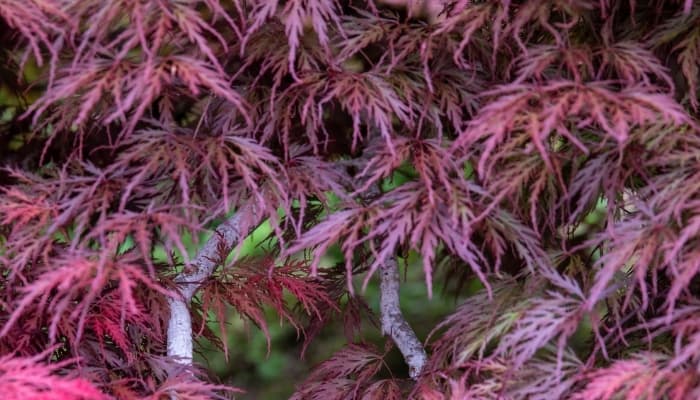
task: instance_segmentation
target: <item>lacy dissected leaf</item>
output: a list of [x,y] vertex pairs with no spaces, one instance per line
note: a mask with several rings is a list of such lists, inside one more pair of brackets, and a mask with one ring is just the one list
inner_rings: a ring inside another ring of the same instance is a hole
[[513,399],[533,399],[544,400],[552,398],[566,398],[578,382],[580,374],[584,369],[583,363],[571,349],[567,348],[562,351],[551,346],[544,349],[547,353],[531,360],[516,372],[509,383],[506,391]]
[[347,191],[351,184],[351,179],[343,167],[312,156],[309,148],[298,147],[293,149],[290,159],[283,164],[284,176],[283,191],[288,197],[299,203],[285,207],[288,219],[292,222],[296,235],[300,234],[303,225],[307,220],[307,211],[309,216],[313,215],[309,209],[312,203],[320,202],[322,206],[329,207],[331,201],[337,201],[332,198],[336,196],[341,200],[348,201]]
[[3,224],[9,226],[12,239],[6,248],[7,254],[12,255],[13,275],[21,272],[24,266],[31,262],[47,263],[52,251],[62,253],[65,244],[73,251],[85,250],[90,252],[95,244],[99,244],[108,253],[116,253],[129,237],[138,240],[137,246],[147,260],[152,278],[155,275],[150,258],[156,240],[163,240],[168,250],[175,248],[183,255],[188,255],[181,237],[184,228],[196,228],[167,206],[155,206],[153,197],[158,197],[162,194],[151,187],[136,191],[137,196],[129,197],[143,178],[139,173],[117,169],[104,170],[91,165],[85,165],[72,173],[66,170],[52,171],[47,177],[17,172],[12,173],[20,183],[6,189],[0,200],[0,214]]
[[[33,113],[35,122],[41,114],[51,106],[59,103],[62,114],[54,114],[55,122],[60,126],[79,125],[88,119],[98,105],[105,106],[103,101],[107,101],[106,114],[101,122],[108,123],[117,120],[126,121],[127,132],[132,131],[154,102],[161,96],[168,86],[172,85],[184,95],[198,96],[203,89],[227,100],[245,114],[244,101],[238,93],[228,85],[227,79],[205,62],[183,55],[175,55],[160,58],[148,63],[138,64],[124,60],[102,60],[72,67],[69,71],[61,72],[52,87],[28,109],[27,113]],[[63,101],[70,98],[74,103]]]
[[231,398],[231,394],[243,392],[243,390],[231,386],[223,385],[217,385],[198,380],[193,379],[189,376],[175,376],[165,381],[160,385],[152,390],[152,394],[138,397],[139,400],[157,400],[175,395],[178,399],[189,400],[207,400],[211,399],[222,400],[226,400]]
[[700,21],[700,10],[696,7],[689,13],[679,13],[675,16],[659,26],[651,38],[651,42],[656,46],[669,45],[673,46],[671,51],[676,54],[677,61],[680,65],[682,74],[685,79],[688,89],[685,94],[688,98],[692,107],[697,110],[700,105],[698,98],[698,81],[700,73],[700,29],[698,24]]
[[218,134],[206,134],[198,135],[190,130],[174,127],[163,126],[158,129],[140,131],[138,139],[129,140],[124,144],[129,147],[121,153],[117,164],[120,169],[129,170],[137,165],[139,172],[130,178],[127,186],[122,195],[120,206],[124,207],[130,196],[142,194],[156,183],[160,183],[159,191],[153,195],[160,197],[160,202],[165,203],[174,201],[167,197],[176,196],[185,210],[193,206],[192,202],[198,201],[221,202],[221,208],[227,211],[233,201],[239,205],[249,191],[261,195],[263,182],[269,182],[279,189],[279,160],[270,150],[251,139],[237,135],[235,131]]
[[[20,379],[54,379],[57,391],[75,384],[77,376],[116,399],[217,398],[233,394],[169,356],[167,329],[178,292],[186,299],[202,285],[190,309],[195,335],[225,348],[232,314],[267,330],[267,321],[278,317],[296,329],[303,354],[320,333],[344,334],[349,343],[372,339],[372,299],[351,293],[358,278],[366,284],[387,257],[408,259],[401,307],[421,322],[434,307],[416,307],[413,268],[422,268],[430,294],[433,274],[447,272],[447,291],[466,302],[434,330],[429,363],[417,381],[403,379],[371,346],[351,344],[301,383],[294,398],[330,399],[381,398],[464,399],[698,399],[700,259],[698,93],[700,16],[697,4],[689,0],[621,1],[563,0],[357,0],[259,0],[223,2],[219,0],[0,0],[0,318],[0,353],[14,355],[5,364],[44,355],[31,365],[48,369]],[[246,378],[259,369],[234,360],[230,364],[234,380]],[[49,398],[44,386],[24,380],[23,397]],[[255,259],[237,257],[261,238],[240,236],[265,231]],[[66,389],[65,398],[81,398],[77,392]]]
[[[120,321],[133,318],[135,323],[145,312],[136,297],[135,290],[139,285],[167,296],[172,295],[146,274],[142,265],[137,264],[127,256],[114,259],[102,259],[99,255],[77,254],[67,252],[61,257],[54,257],[51,264],[37,271],[38,276],[33,280],[20,286],[18,297],[13,300],[12,311],[0,332],[0,336],[6,335],[15,324],[22,324],[28,318],[40,317],[47,325],[49,341],[54,342],[61,336],[78,345],[89,316],[92,309],[102,301],[101,297],[106,292],[118,293],[120,301]],[[120,344],[127,346],[126,339]]]
[[110,398],[85,379],[74,376],[67,376],[59,374],[73,362],[67,361],[57,363],[45,363],[46,354],[41,354],[30,358],[18,358],[7,355],[0,357],[0,390],[6,399],[67,400],[106,400]]
[[[300,304],[298,308],[308,315],[320,318],[322,309],[329,306],[335,307],[334,302],[324,291],[324,287],[320,279],[309,277],[309,269],[305,262],[288,261],[280,266],[276,266],[273,259],[268,258],[260,260],[238,260],[234,268],[230,265],[221,268],[202,286],[201,315],[205,316],[211,311],[215,315],[220,328],[221,341],[226,355],[228,355],[226,322],[228,306],[232,307],[241,317],[252,322],[264,332],[268,343],[268,352],[271,344],[265,311],[265,307],[271,307],[281,319],[288,321],[296,329],[298,334],[303,332],[297,317],[288,300],[289,295]],[[202,318],[201,323],[206,323],[206,318]],[[203,324],[199,330],[206,329]]]
[[0,5],[0,18],[6,22],[10,28],[18,30],[29,42],[29,46],[39,65],[43,64],[43,54],[42,47],[47,48],[53,57],[57,57],[61,46],[61,41],[54,39],[68,33],[74,24],[69,15],[62,10],[61,0],[33,0],[29,1],[5,0]]
[[380,380],[368,386],[362,395],[361,399],[366,400],[398,400],[404,398],[400,387],[394,379],[386,379],[384,380]]
[[[477,170],[481,176],[490,175],[495,166],[494,161],[500,145],[518,134],[527,134],[530,138],[531,151],[538,152],[548,169],[553,170],[549,154],[555,143],[551,135],[555,132],[585,153],[590,150],[576,135],[576,131],[587,128],[600,133],[598,141],[603,142],[610,139],[622,144],[628,139],[631,129],[636,126],[655,123],[660,119],[669,124],[681,125],[688,120],[682,108],[666,95],[655,93],[644,87],[627,87],[620,91],[614,91],[602,82],[582,84],[566,81],[559,81],[542,85],[516,84],[506,85],[492,92],[494,100],[483,107],[455,143],[461,146],[482,143]],[[573,132],[571,123],[573,116],[577,121]]]
[[[316,367],[306,381],[299,385],[291,399],[346,399],[359,397],[359,394],[363,392],[363,387],[383,366],[383,355],[379,353],[372,346],[364,344],[350,344]],[[364,392],[364,396],[371,396],[359,398],[372,398],[381,387],[369,385],[368,392]],[[386,383],[386,389],[388,396],[395,392],[395,383]]]
[[659,176],[634,197],[630,197],[627,207],[630,211],[625,217],[591,240],[593,245],[606,244],[605,253],[596,261],[597,271],[595,283],[587,297],[589,308],[610,293],[612,283],[625,286],[630,293],[638,289],[642,300],[641,306],[646,309],[650,302],[649,298],[659,294],[658,277],[662,270],[671,281],[664,296],[664,302],[670,314],[677,301],[685,298],[699,270],[695,238],[699,226],[694,198],[696,194],[693,178],[697,172],[692,168],[686,168],[680,165],[673,171]]
[[249,32],[254,32],[267,22],[267,18],[274,17],[280,20],[284,25],[289,46],[288,53],[288,62],[290,66],[290,74],[296,74],[293,66],[296,58],[296,54],[306,28],[312,28],[320,45],[328,52],[332,34],[330,30],[340,28],[340,18],[338,14],[338,4],[333,0],[291,0],[280,6],[277,0],[256,1],[252,14],[251,26]]
[[461,365],[473,357],[481,358],[486,354],[487,346],[492,345],[502,336],[511,329],[519,317],[526,309],[528,304],[522,297],[523,290],[515,283],[494,286],[491,300],[485,291],[471,297],[466,301],[451,315],[437,325],[431,334],[431,338],[445,327],[445,331],[440,333],[439,338],[431,345],[435,360],[448,361],[452,365]]
[[[125,280],[120,283],[120,287],[106,293],[93,306],[96,312],[88,316],[86,322],[86,329],[95,335],[100,349],[100,355],[108,358],[112,355],[111,347],[116,347],[125,357],[128,362],[132,362],[138,357],[135,343],[140,343],[145,339],[160,344],[164,343],[165,332],[154,321],[160,322],[161,316],[158,312],[164,308],[164,296],[147,298],[150,293],[134,286],[134,282]],[[119,365],[119,355],[114,355],[110,362]]]
[[[318,305],[320,313],[311,315],[308,322],[304,328],[305,338],[301,351],[301,357],[304,357],[312,342],[322,331],[326,326],[331,324],[335,321],[342,324],[343,332],[347,342],[355,342],[362,339],[363,322],[368,322],[375,327],[380,326],[374,312],[362,297],[353,295],[348,290],[348,285],[344,282],[347,272],[342,264],[332,267],[322,268],[318,270],[325,292],[332,301],[332,303]],[[356,267],[355,272],[360,270]]]
[[[542,263],[541,252],[537,239],[530,230],[514,221],[511,216],[497,208],[497,202],[475,183],[457,179],[456,166],[440,157],[447,155],[432,143],[407,142],[400,147],[401,155],[408,156],[409,148],[413,151],[413,162],[419,170],[419,181],[409,181],[375,199],[366,207],[350,206],[332,214],[325,220],[304,233],[286,252],[291,253],[307,248],[313,248],[315,260],[311,267],[316,266],[322,254],[333,244],[339,242],[346,258],[346,267],[350,272],[354,250],[364,244],[369,244],[375,258],[370,267],[370,272],[365,279],[365,287],[372,274],[385,259],[405,247],[417,250],[422,256],[426,282],[431,294],[433,264],[438,245],[443,244],[454,254],[467,263],[487,286],[486,274],[490,269],[483,250],[472,238],[477,227],[487,227],[487,239],[493,243],[501,243],[493,248],[496,252],[503,251],[505,237],[512,240],[512,245],[531,266]],[[388,169],[380,169],[364,186],[376,181],[388,173]],[[373,160],[391,159],[389,153],[379,153]],[[376,248],[369,242],[376,239],[379,244]]]
[[579,324],[581,318],[580,307],[581,299],[571,299],[559,293],[549,292],[545,297],[531,299],[529,305],[518,317],[514,323],[513,329],[502,337],[494,353],[498,354],[507,355],[509,360],[512,360],[512,367],[517,368],[533,357],[537,351],[551,341],[556,340],[560,357],[568,338],[574,333]]
[[347,112],[352,118],[353,137],[352,142],[353,150],[362,139],[361,126],[363,122],[372,125],[386,141],[389,147],[393,150],[393,145],[391,137],[392,127],[392,118],[396,118],[406,125],[411,126],[412,122],[408,114],[408,107],[402,100],[394,87],[385,79],[383,75],[372,71],[362,73],[344,72],[335,74],[328,82],[328,89],[321,100],[320,105],[333,99],[338,102],[343,110]]
[[311,266],[312,275],[317,273],[319,264],[321,257],[330,246],[338,242],[343,241],[341,247],[346,259],[346,269],[352,270],[352,264],[353,254],[355,246],[353,242],[361,240],[365,226],[364,208],[358,206],[332,213],[325,220],[318,223],[305,233],[291,246],[286,251],[291,254],[304,249],[314,247],[314,257]]
[[588,382],[583,389],[574,394],[573,399],[596,399],[604,400],[618,398],[626,400],[667,398],[677,400],[692,398],[700,394],[700,382],[696,371],[684,369],[668,369],[668,355],[650,352],[642,352],[629,359],[616,360],[608,367],[595,370],[586,375]]

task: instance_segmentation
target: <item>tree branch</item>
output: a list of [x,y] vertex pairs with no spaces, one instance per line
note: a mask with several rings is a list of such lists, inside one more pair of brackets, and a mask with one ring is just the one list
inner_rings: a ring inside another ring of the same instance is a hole
[[183,297],[169,299],[170,315],[167,333],[167,355],[183,365],[192,365],[193,351],[192,323],[188,305],[198,286],[212,274],[219,261],[221,252],[229,253],[250,231],[254,227],[260,224],[262,218],[254,204],[248,203],[242,207],[230,218],[217,227],[213,235],[203,246],[190,264],[194,268],[194,272],[183,272],[174,279],[178,284],[178,290]]
[[395,260],[391,259],[383,264],[380,269],[380,308],[382,333],[391,337],[399,349],[403,356],[405,361],[409,367],[409,374],[411,378],[417,379],[420,375],[427,360],[427,356],[422,344],[411,327],[405,319],[401,311],[399,295],[400,281],[398,266]]
[[[409,374],[412,379],[417,379],[420,375],[427,360],[427,355],[422,344],[411,327],[405,319],[400,308],[400,279],[397,262],[392,258],[383,263],[380,269],[380,314],[382,333],[390,336],[401,352],[406,363],[409,367]],[[367,188],[366,197],[373,197],[381,194],[381,189],[377,183]]]

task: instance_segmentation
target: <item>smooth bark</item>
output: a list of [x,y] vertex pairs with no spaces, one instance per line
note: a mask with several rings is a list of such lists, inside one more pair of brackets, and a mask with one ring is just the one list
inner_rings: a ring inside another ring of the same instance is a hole
[[422,344],[411,327],[405,319],[400,308],[400,299],[399,295],[400,283],[400,279],[397,262],[392,259],[385,262],[380,269],[380,316],[383,335],[389,335],[397,346],[402,354],[405,361],[409,367],[409,374],[413,379],[417,379],[423,370],[427,360],[427,356]]
[[192,269],[190,273],[184,272],[177,276],[175,280],[178,284],[178,290],[182,297],[169,299],[170,313],[167,335],[167,355],[183,365],[192,365],[193,355],[193,347],[192,324],[189,308],[189,304],[196,290],[214,271],[220,260],[222,254],[228,254],[255,227],[261,223],[261,217],[253,204],[247,204],[237,211],[233,216],[217,227],[214,233],[204,245],[190,264]]

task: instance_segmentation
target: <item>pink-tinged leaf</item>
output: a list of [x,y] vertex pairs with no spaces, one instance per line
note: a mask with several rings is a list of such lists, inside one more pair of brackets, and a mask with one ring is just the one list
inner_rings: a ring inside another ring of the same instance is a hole
[[48,353],[44,353],[30,358],[15,358],[10,355],[0,356],[0,391],[4,399],[11,400],[31,399],[36,400],[106,400],[112,398],[102,392],[87,380],[70,375],[66,376],[61,374],[62,370],[71,365],[73,361],[64,361],[57,363],[47,363],[43,360],[47,359]]
[[451,315],[437,325],[430,334],[429,338],[433,337],[439,332],[445,329],[432,346],[435,359],[448,361],[455,365],[461,365],[474,357],[480,359],[484,357],[488,346],[499,341],[502,336],[512,328],[516,321],[518,316],[525,312],[528,304],[521,296],[525,289],[514,283],[503,283],[494,285],[491,300],[485,290],[470,297]]
[[[89,311],[109,285],[116,282],[120,294],[122,315],[121,320],[127,315],[141,312],[134,298],[134,285],[143,285],[166,296],[172,294],[154,282],[144,273],[139,270],[140,266],[131,265],[128,260],[110,260],[100,259],[96,256],[78,255],[67,253],[61,258],[55,257],[50,267],[41,269],[36,280],[22,286],[19,297],[14,301],[12,312],[0,332],[0,337],[8,334],[13,325],[26,316],[34,313],[51,315],[47,318],[49,342],[53,343],[62,335],[77,343],[81,338]],[[56,291],[55,295],[51,295],[52,291]]]
[[552,345],[544,349],[548,352],[542,357],[536,357],[515,373],[514,383],[507,390],[508,394],[514,398],[522,399],[543,400],[554,398],[566,398],[578,382],[580,375],[584,368],[583,363],[578,358],[571,348],[566,348],[563,354]]
[[[456,6],[448,13],[446,18],[439,22],[435,34],[445,34],[455,32],[459,33],[460,39],[459,45],[454,49],[454,63],[462,67],[468,63],[462,58],[465,48],[473,42],[478,42],[474,38],[481,28],[487,25],[489,21],[501,21],[508,9],[501,7],[501,3],[497,2],[492,2],[481,4],[471,4],[467,5],[467,2],[458,2]],[[494,31],[493,41],[494,45],[498,47],[500,40],[498,34]]]
[[395,380],[391,379],[386,379],[384,380],[380,380],[370,385],[363,393],[361,399],[364,400],[399,400],[404,398],[401,389]]
[[361,130],[361,123],[371,124],[386,142],[389,149],[393,151],[392,131],[393,133],[392,120],[394,116],[400,121],[410,126],[414,124],[409,117],[409,109],[395,89],[382,75],[372,72],[360,73],[343,72],[335,74],[329,83],[329,90],[321,100],[320,105],[335,100],[352,118],[353,135],[352,148],[356,148],[363,137]]
[[336,10],[337,4],[334,0],[310,0],[306,1],[296,0],[292,0],[287,2],[281,12],[280,18],[284,24],[290,47],[289,52],[289,59],[290,69],[294,75],[293,65],[296,57],[296,51],[300,44],[304,29],[308,24],[312,27],[318,38],[319,43],[328,51],[330,42],[328,29],[327,25],[332,22],[335,27],[340,28],[340,20]]
[[236,260],[235,268],[231,265],[226,265],[216,272],[213,277],[203,284],[201,304],[202,326],[198,329],[204,332],[207,313],[212,310],[219,324],[221,339],[226,356],[228,356],[226,317],[227,306],[231,306],[243,318],[252,322],[262,330],[268,342],[268,353],[270,349],[270,336],[265,315],[265,307],[271,307],[283,319],[288,321],[300,335],[303,331],[297,316],[288,303],[286,296],[290,293],[298,303],[297,309],[314,318],[321,318],[321,310],[330,307],[337,310],[335,303],[324,291],[323,281],[309,276],[309,268],[305,262],[287,261],[283,266],[276,266],[272,258]]
[[[405,258],[409,269],[420,263],[430,296],[454,295],[465,302],[432,332],[428,365],[417,381],[402,379],[393,358],[366,345],[351,345],[335,355],[300,385],[293,398],[318,400],[396,398],[507,400],[601,399],[700,399],[698,296],[700,289],[700,136],[698,132],[698,70],[700,66],[700,8],[688,0],[623,1],[597,0],[372,0],[352,3],[333,0],[113,0],[0,0],[0,195],[0,353],[15,372],[0,367],[0,398],[80,398],[87,393],[126,400],[223,398],[236,390],[206,383],[183,358],[168,356],[178,335],[165,336],[166,326],[183,324],[185,355],[193,332],[196,352],[205,338],[227,354],[230,314],[260,327],[270,344],[267,324],[274,318],[290,325],[305,352],[320,333],[335,332],[354,344],[378,328],[369,301],[351,292],[358,278],[367,285],[387,258]],[[273,229],[249,257],[231,256],[232,247],[263,221]],[[435,277],[445,278],[445,289],[432,291]],[[213,239],[202,243],[205,233],[216,227]]]
[[210,400],[208,399],[223,400],[230,399],[230,395],[234,393],[244,393],[243,390],[235,387],[223,385],[216,385],[201,381],[196,380],[185,374],[179,376],[173,376],[154,389],[153,393],[139,399],[148,400],[159,400],[165,397],[177,396],[178,399],[187,400]]
[[291,255],[304,249],[314,247],[314,257],[311,266],[311,271],[312,275],[316,275],[318,270],[320,261],[322,256],[331,245],[337,242],[343,241],[342,249],[346,258],[346,268],[352,268],[352,259],[355,246],[354,242],[362,237],[362,230],[364,225],[363,208],[351,208],[333,213],[324,221],[317,224],[310,230],[306,232],[289,247],[285,250],[285,254]]
[[687,95],[692,107],[697,111],[700,106],[697,95],[698,89],[698,77],[700,73],[700,30],[698,23],[700,20],[700,9],[691,10],[690,1],[686,1],[683,15],[677,15],[659,26],[652,37],[651,42],[656,46],[660,46],[669,44],[673,44],[673,53],[675,53],[683,75],[687,83],[687,90],[678,87],[680,94]]
[[48,49],[51,55],[53,64],[61,48],[62,41],[57,39],[75,29],[76,21],[64,11],[60,0],[31,0],[27,1],[5,0],[0,5],[0,16],[10,27],[19,31],[29,42],[29,47],[39,66],[42,66],[44,57],[42,47]]
[[496,354],[508,355],[514,364],[513,368],[517,368],[533,357],[536,351],[551,341],[557,338],[558,356],[560,361],[567,340],[576,330],[581,320],[580,301],[570,299],[558,293],[550,292],[546,297],[533,299],[529,306],[515,322],[514,329],[504,336],[500,341],[496,350]]
[[329,193],[332,193],[344,201],[350,201],[350,197],[346,194],[347,188],[351,186],[351,179],[343,169],[332,163],[314,157],[309,153],[310,149],[306,148],[294,147],[292,151],[291,158],[284,163],[284,191],[289,199],[298,200],[298,207],[291,203],[284,205],[288,219],[292,221],[296,234],[301,235],[302,225],[308,216],[307,212],[311,201],[318,201],[325,205],[329,205]]
[[336,353],[329,359],[319,365],[308,379],[310,381],[317,380],[321,378],[327,379],[334,378],[355,377],[359,380],[371,378],[382,366],[384,356],[371,346],[358,344],[350,344],[345,347]]
[[680,125],[690,122],[685,112],[673,99],[666,95],[655,93],[652,88],[630,87],[618,92],[613,90],[604,82],[582,84],[573,82],[557,81],[541,85],[509,84],[486,94],[495,99],[485,106],[455,142],[455,146],[471,146],[482,142],[483,149],[480,155],[477,170],[482,177],[490,175],[494,167],[492,160],[502,144],[521,132],[528,135],[546,165],[551,169],[552,144],[550,137],[554,131],[562,132],[562,136],[578,146],[585,152],[589,151],[579,139],[571,135],[567,125],[575,116],[578,121],[577,129],[587,128],[600,133],[602,141],[608,136],[621,145],[627,141],[632,127],[657,124],[660,118],[665,124]]
[[586,387],[576,393],[571,399],[580,400],[607,400],[618,398],[626,400],[668,398],[674,400],[682,400],[694,397],[698,392],[698,384],[697,377],[693,377],[694,372],[687,370],[672,370],[665,367],[669,358],[661,353],[644,352],[635,355],[628,359],[617,360],[606,368],[595,369],[586,375],[587,381]]
[[357,386],[357,384],[354,380],[342,378],[335,378],[325,381],[311,382],[297,390],[290,398],[290,400],[313,400],[336,399],[346,399],[355,397]]
[[[340,399],[357,397],[362,388],[383,366],[383,355],[378,353],[375,349],[368,345],[350,344],[336,353],[329,359],[317,366],[305,382],[298,386],[296,391],[291,398],[296,400],[309,399]],[[390,385],[388,394],[392,393]]]

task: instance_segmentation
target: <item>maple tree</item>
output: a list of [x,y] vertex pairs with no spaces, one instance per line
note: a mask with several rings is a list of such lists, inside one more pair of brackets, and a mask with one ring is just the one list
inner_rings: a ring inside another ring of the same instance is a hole
[[[700,99],[700,5],[690,0],[608,1],[574,0],[392,1],[275,0],[0,0],[0,267],[0,393],[8,399],[204,399],[233,397],[246,389],[217,384],[192,362],[198,340],[209,339],[228,354],[227,324],[234,313],[266,333],[269,310],[296,329],[305,350],[325,325],[341,319],[349,343],[298,384],[292,399],[700,399]],[[455,284],[464,302],[426,337],[418,337],[400,310],[401,271],[411,257],[419,260],[429,297],[439,277]],[[373,279],[380,281],[379,325],[388,342],[384,351],[362,340],[359,327],[370,319],[362,290]],[[264,222],[271,226],[263,257],[240,256],[241,241]],[[409,369],[407,377],[387,370],[386,355],[391,344],[397,346]],[[322,260],[335,248],[344,256],[336,266]]]

